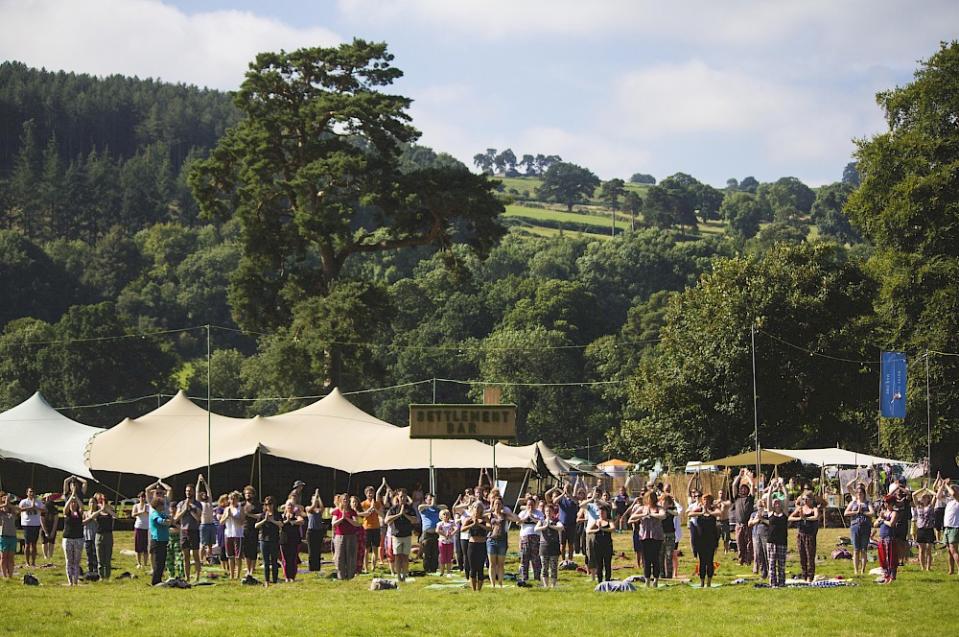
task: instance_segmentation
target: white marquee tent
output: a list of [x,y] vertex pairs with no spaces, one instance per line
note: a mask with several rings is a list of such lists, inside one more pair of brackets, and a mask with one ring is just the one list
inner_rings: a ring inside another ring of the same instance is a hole
[[510,446],[497,442],[497,465],[501,455],[506,456],[518,454],[521,460],[526,460],[529,464],[525,467],[537,473],[541,473],[545,469],[555,478],[579,471],[576,467],[557,454],[541,441],[524,446]]
[[[794,461],[819,466],[862,466],[888,464],[909,466],[915,463],[881,457],[838,448],[801,449],[779,449],[765,448],[761,450],[762,456],[762,464],[782,464]],[[756,463],[756,451],[748,451],[736,455],[703,462],[709,465],[736,466],[750,466]]]
[[[432,449],[429,440],[409,438],[409,427],[398,427],[374,417],[355,406],[336,388],[329,395],[306,407],[280,415],[262,418],[257,427],[257,435],[265,453],[275,456],[333,468],[351,473],[388,470],[427,469],[431,464],[436,469],[456,469],[489,467],[493,465],[493,447],[474,440],[432,440]],[[496,466],[503,468],[530,468],[531,457],[515,448],[498,445],[496,451]]]
[[819,449],[796,450],[792,449],[770,449],[772,451],[795,458],[804,464],[811,464],[819,466],[863,466],[888,464],[895,465],[910,465],[914,463],[856,452],[838,448],[823,448]]
[[93,478],[84,460],[84,452],[90,439],[102,429],[79,423],[61,414],[51,407],[40,393],[36,392],[24,402],[0,414],[0,457],[42,465],[87,478]]
[[[162,478],[207,466],[208,418],[207,411],[195,404],[181,391],[162,406],[136,419],[128,418],[108,430],[103,430],[90,441],[87,454],[87,461],[90,469],[143,475]],[[214,464],[254,454],[257,448],[255,437],[249,434],[255,419],[242,419],[210,414],[210,461]]]
[[[210,418],[210,463],[215,464],[253,455],[256,451],[276,457],[327,467],[350,473],[411,469],[428,469],[431,465],[436,469],[468,469],[494,466],[493,447],[475,440],[432,440],[411,439],[408,427],[397,427],[362,411],[335,389],[329,395],[300,409],[275,416],[244,419],[212,414]],[[144,475],[163,478],[207,466],[208,413],[180,392],[163,406],[136,419],[128,419],[91,439],[87,460],[91,469]],[[535,446],[517,447],[497,445],[495,463],[502,469],[537,469]]]

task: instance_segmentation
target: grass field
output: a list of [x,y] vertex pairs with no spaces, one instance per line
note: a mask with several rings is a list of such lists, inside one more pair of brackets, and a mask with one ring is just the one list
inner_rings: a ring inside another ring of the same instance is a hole
[[[542,183],[542,179],[538,177],[508,177],[496,176],[494,179],[501,181],[506,191],[514,190],[525,198],[528,191],[528,198],[536,199],[536,190]],[[625,185],[626,190],[636,192],[642,196],[649,187],[648,185],[631,183],[627,181]],[[595,196],[599,191],[598,187],[590,201],[598,204],[599,200]]]
[[[757,589],[749,585],[728,585],[733,578],[753,576],[748,568],[733,565],[732,555],[718,554],[720,588],[700,591],[678,583],[665,588],[621,594],[594,594],[588,576],[562,571],[558,590],[487,587],[477,594],[460,587],[429,589],[430,584],[456,582],[434,576],[413,578],[396,591],[369,592],[370,575],[343,583],[304,573],[297,582],[264,589],[218,580],[216,585],[186,590],[149,588],[149,574],[135,571],[133,557],[123,553],[132,549],[132,533],[117,533],[113,577],[126,570],[137,574],[134,579],[85,584],[75,589],[63,587],[62,553],[57,550],[54,568],[35,570],[42,586],[28,588],[17,581],[24,573],[17,555],[16,580],[0,582],[0,590],[11,603],[0,625],[0,633],[20,635],[112,635],[163,634],[215,636],[332,634],[373,636],[380,635],[434,634],[463,636],[585,634],[614,635],[740,635],[764,633],[779,635],[906,635],[928,626],[941,635],[955,635],[959,628],[959,617],[954,608],[957,580],[946,575],[944,551],[936,551],[934,572],[924,574],[913,564],[900,571],[900,579],[891,586],[875,585],[872,577],[858,579],[859,586],[834,589]],[[818,570],[826,575],[851,574],[851,562],[827,559],[842,529],[830,529],[820,532]],[[635,572],[628,533],[615,536],[616,552],[625,551],[628,558],[614,560],[614,577],[621,579]],[[691,574],[693,564],[686,539],[682,541],[681,573]],[[791,549],[786,574],[798,571],[797,554]],[[517,571],[516,555],[510,552],[506,572]],[[519,540],[511,536],[510,549],[514,552]],[[794,532],[789,547],[796,548]]]
[[[561,211],[549,208],[535,208],[518,205],[507,205],[504,216],[524,219],[532,222],[543,221],[566,224],[577,229],[586,225],[593,232],[597,234],[603,233],[609,236],[612,223],[608,213],[604,216]],[[616,223],[617,231],[623,231],[629,228],[629,221],[621,215],[617,214]]]

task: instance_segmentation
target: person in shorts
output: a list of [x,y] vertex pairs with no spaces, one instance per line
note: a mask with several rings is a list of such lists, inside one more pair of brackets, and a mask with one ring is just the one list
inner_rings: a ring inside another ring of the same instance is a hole
[[[370,573],[377,566],[379,555],[379,548],[381,544],[381,518],[384,508],[381,500],[383,495],[377,493],[372,486],[367,486],[364,491],[366,498],[360,504],[358,515],[362,520],[363,532],[365,536],[366,553],[367,561],[366,568]],[[386,488],[386,482],[385,477],[380,487],[380,492]]]
[[560,535],[560,544],[561,548],[560,559],[573,560],[575,550],[577,543],[577,516],[579,512],[579,500],[570,493],[570,486],[567,481],[559,497],[555,501],[558,508],[558,519],[561,526]]
[[946,478],[941,483],[937,495],[947,497],[944,512],[944,519],[943,540],[948,551],[949,566],[948,571],[949,575],[955,575],[959,569],[959,486],[950,483],[950,479]]
[[234,490],[230,495],[219,521],[224,530],[223,559],[227,567],[229,579],[239,578],[241,547],[244,531],[243,506],[240,501],[240,494]]
[[201,564],[212,564],[213,549],[217,542],[217,526],[215,522],[214,504],[211,500],[211,495],[209,486],[206,482],[204,477],[201,473],[198,477],[195,489],[196,496],[200,506],[199,538],[200,546],[199,556]]
[[14,567],[14,557],[17,550],[16,518],[19,510],[10,501],[10,497],[7,493],[0,491],[0,576],[7,579],[12,578]]
[[26,566],[36,567],[37,544],[39,540],[41,527],[41,515],[45,508],[42,501],[38,498],[32,486],[27,488],[25,497],[19,503],[21,526],[24,532],[24,553]]
[[201,504],[195,497],[194,485],[187,484],[185,488],[185,499],[177,504],[174,520],[178,523],[180,532],[180,549],[183,555],[185,580],[190,581],[192,566],[196,565],[196,581],[199,581],[201,571],[200,554],[200,521],[202,510]]
[[393,505],[386,514],[385,521],[390,527],[394,560],[395,573],[400,581],[405,581],[409,568],[409,557],[412,547],[412,539],[413,525],[418,521],[418,517],[409,499],[403,490],[398,490],[393,499]]

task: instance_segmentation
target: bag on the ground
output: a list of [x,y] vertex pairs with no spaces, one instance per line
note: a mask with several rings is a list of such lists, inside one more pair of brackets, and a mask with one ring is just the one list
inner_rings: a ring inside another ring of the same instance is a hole
[[27,572],[23,577],[23,585],[37,586],[40,584],[39,580],[33,575]]
[[393,590],[398,588],[397,582],[394,580],[382,578],[374,578],[370,584],[370,591],[387,590]]
[[606,581],[599,584],[594,588],[594,592],[633,592],[637,590],[632,583],[623,581]]

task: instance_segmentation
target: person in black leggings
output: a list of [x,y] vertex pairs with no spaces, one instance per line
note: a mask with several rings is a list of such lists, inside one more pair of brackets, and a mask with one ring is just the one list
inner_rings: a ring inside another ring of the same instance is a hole
[[695,550],[699,558],[699,574],[701,587],[710,587],[714,574],[714,557],[719,541],[719,534],[718,519],[721,514],[721,509],[715,506],[714,499],[711,494],[704,494],[702,498],[702,503],[700,507],[690,509],[688,516],[697,518],[697,534],[695,542]]
[[655,490],[650,489],[643,497],[644,504],[635,511],[628,522],[638,524],[644,563],[644,575],[647,587],[656,588],[660,576],[659,559],[664,539],[662,520],[666,518],[666,510],[659,505],[657,494]]
[[612,535],[615,525],[609,518],[609,509],[603,506],[598,509],[599,517],[593,524],[589,526],[586,532],[595,535],[590,556],[591,565],[597,576],[597,582],[611,581],[611,565],[613,550]]
[[462,529],[468,532],[469,536],[467,551],[468,555],[467,562],[467,574],[473,591],[478,591],[482,589],[485,577],[484,568],[486,557],[486,541],[490,528],[488,520],[484,514],[483,504],[475,503],[470,512],[470,517],[464,522]]

